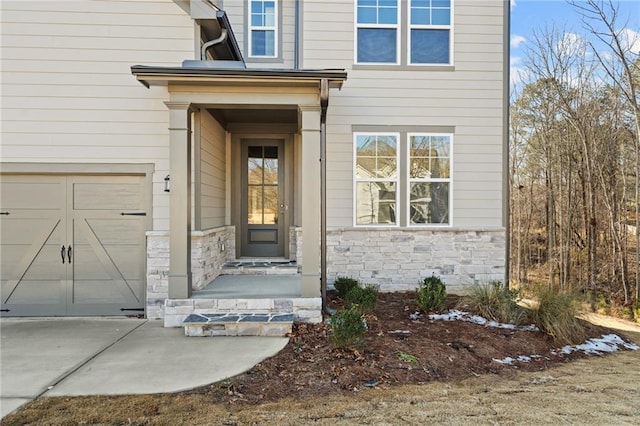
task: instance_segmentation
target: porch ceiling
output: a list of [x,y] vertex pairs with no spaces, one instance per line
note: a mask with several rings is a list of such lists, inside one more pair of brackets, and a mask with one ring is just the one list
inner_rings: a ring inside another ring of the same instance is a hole
[[225,127],[231,123],[277,124],[293,124],[297,125],[298,121],[298,109],[294,106],[290,108],[239,108],[207,108],[208,112],[213,115],[220,124]]

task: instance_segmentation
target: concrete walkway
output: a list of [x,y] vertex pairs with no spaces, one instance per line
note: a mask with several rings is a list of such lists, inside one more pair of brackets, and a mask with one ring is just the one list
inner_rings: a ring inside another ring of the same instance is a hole
[[61,396],[158,393],[181,391],[213,383],[246,371],[261,361],[279,352],[288,342],[288,338],[266,337],[222,337],[208,338],[186,337],[182,328],[162,328],[162,322],[136,319],[90,318],[38,319],[0,319],[0,416],[5,416],[27,402],[40,396]]

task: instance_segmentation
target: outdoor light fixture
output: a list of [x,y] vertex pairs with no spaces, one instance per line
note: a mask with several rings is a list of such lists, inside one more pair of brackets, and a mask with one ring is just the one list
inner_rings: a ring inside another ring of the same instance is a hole
[[164,179],[165,184],[164,191],[165,192],[170,192],[170,175],[167,175]]

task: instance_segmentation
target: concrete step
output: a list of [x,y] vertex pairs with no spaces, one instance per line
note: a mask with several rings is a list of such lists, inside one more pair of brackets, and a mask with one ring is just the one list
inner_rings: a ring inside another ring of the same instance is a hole
[[198,337],[211,336],[257,336],[284,337],[291,333],[294,317],[293,313],[211,313],[209,314],[190,314],[183,322],[186,336]]
[[255,260],[243,261],[234,261],[225,263],[222,268],[221,275],[294,275],[298,273],[298,264],[294,261],[289,261],[285,260],[281,261],[275,261],[267,260],[268,261]]

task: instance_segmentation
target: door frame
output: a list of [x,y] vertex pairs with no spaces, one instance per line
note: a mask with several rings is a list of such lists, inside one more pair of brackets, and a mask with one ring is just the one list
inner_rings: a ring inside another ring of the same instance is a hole
[[230,167],[231,173],[231,212],[231,224],[235,226],[236,248],[236,259],[242,258],[242,236],[247,233],[246,226],[242,222],[242,184],[243,180],[242,171],[242,150],[243,140],[277,141],[281,140],[283,144],[283,165],[284,169],[283,190],[285,209],[283,216],[283,231],[284,259],[290,259],[290,227],[293,222],[294,214],[293,196],[294,166],[293,135],[289,133],[254,133],[248,131],[231,134],[231,163]]

